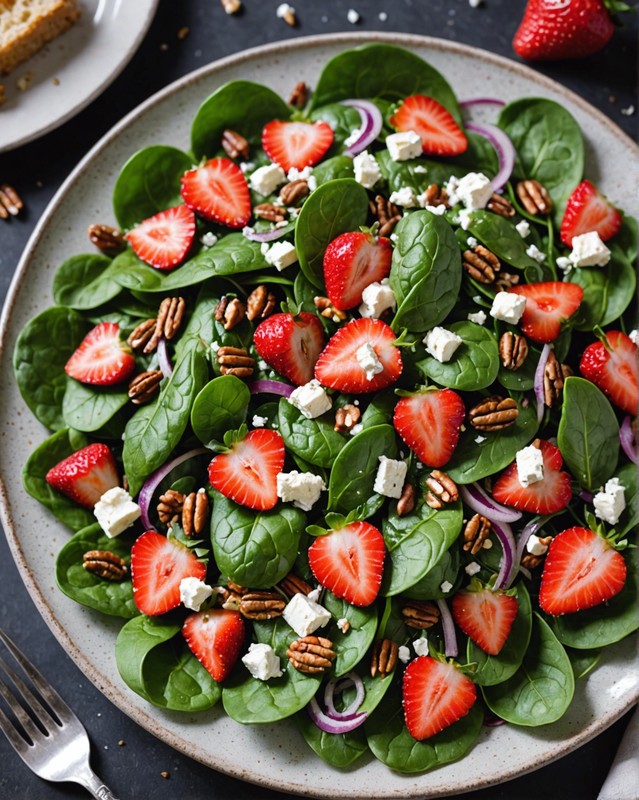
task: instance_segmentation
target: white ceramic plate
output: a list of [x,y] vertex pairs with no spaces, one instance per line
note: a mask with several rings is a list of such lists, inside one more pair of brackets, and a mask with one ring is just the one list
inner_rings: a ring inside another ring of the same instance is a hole
[[46,435],[24,406],[12,377],[11,354],[18,331],[35,314],[51,304],[51,280],[56,267],[70,255],[91,250],[84,234],[89,222],[113,223],[110,201],[112,187],[120,166],[139,148],[159,142],[188,149],[190,121],[201,102],[221,84],[237,77],[266,83],[285,96],[301,77],[312,83],[329,57],[344,49],[372,39],[401,44],[427,59],[449,79],[460,98],[493,94],[508,100],[527,95],[543,95],[557,100],[570,109],[584,129],[587,141],[587,174],[614,200],[632,214],[639,211],[635,183],[627,177],[639,158],[636,146],[598,111],[554,83],[521,66],[476,49],[422,37],[393,34],[344,35],[301,39],[255,49],[221,60],[183,78],[143,104],[116,126],[81,162],[58,192],[34,233],[18,269],[2,322],[4,350],[0,364],[3,401],[0,413],[0,471],[5,481],[0,487],[4,521],[16,563],[37,606],[58,639],[90,679],[123,711],[173,747],[216,769],[265,786],[310,797],[355,798],[429,798],[490,785],[538,768],[580,746],[619,718],[639,698],[639,661],[633,637],[605,651],[601,666],[585,681],[580,681],[571,708],[560,722],[540,729],[519,729],[509,726],[484,731],[477,746],[463,760],[421,776],[401,776],[371,758],[344,772],[329,768],[308,749],[292,724],[243,727],[226,718],[219,707],[198,716],[159,712],[127,689],[117,674],[113,643],[122,621],[105,618],[72,602],[54,588],[54,557],[69,534],[21,489],[20,471],[28,454]]
[[[55,128],[76,114],[102,92],[124,68],[138,47],[150,24],[159,0],[81,0],[82,17],[70,30],[51,42],[30,59],[19,66],[8,76],[0,77],[0,83],[5,84],[7,100],[0,108],[0,152],[19,146]],[[29,88],[25,91],[18,90],[17,81],[24,76],[29,76]]]

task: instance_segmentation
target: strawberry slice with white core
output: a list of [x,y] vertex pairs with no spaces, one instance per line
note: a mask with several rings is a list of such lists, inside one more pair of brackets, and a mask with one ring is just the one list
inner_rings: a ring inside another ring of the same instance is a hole
[[416,454],[422,463],[432,467],[443,467],[450,459],[457,445],[465,414],[465,408],[461,397],[451,389],[444,389],[417,393],[400,399],[395,408],[393,423],[395,428],[402,439]]
[[321,585],[329,589],[337,597],[357,606],[368,606],[377,598],[381,584],[385,552],[385,546],[383,537],[379,530],[366,521],[357,521],[316,538],[308,551],[309,564],[314,575]]
[[404,674],[402,690],[405,721],[410,735],[417,740],[424,740],[440,732],[468,714],[476,700],[477,694],[475,684],[453,664],[437,660],[429,656],[420,656],[409,663]]
[[596,231],[603,242],[617,234],[623,222],[620,212],[602,195],[590,181],[584,180],[576,187],[568,200],[561,225],[560,234],[562,242],[568,246],[572,246],[572,240],[576,236]]
[[180,605],[180,584],[183,578],[194,577],[204,581],[207,566],[186,546],[173,539],[168,538],[154,531],[147,531],[136,540],[131,551],[131,571],[135,604],[140,611],[149,616],[164,614]]
[[308,312],[302,312],[295,316],[289,313],[273,314],[259,324],[254,333],[254,344],[259,356],[270,366],[280,374],[299,386],[306,384],[313,378],[314,367],[325,343],[324,329],[318,317]]
[[580,370],[583,376],[594,383],[616,406],[635,417],[639,410],[639,349],[627,335],[619,331],[607,331],[604,342],[600,341],[593,343],[586,348],[580,361]]
[[66,374],[84,384],[103,386],[110,386],[128,379],[135,369],[135,360],[132,354],[125,349],[119,338],[120,328],[116,323],[102,322],[95,326],[85,337],[64,366]]
[[491,655],[497,655],[502,649],[509,635],[518,612],[518,603],[516,597],[484,587],[480,584],[471,582],[470,588],[457,593],[451,600],[451,609],[454,620],[463,632],[484,651]]
[[627,568],[624,558],[605,538],[587,528],[573,527],[562,532],[553,538],[546,555],[539,593],[539,604],[543,611],[554,616],[576,612],[600,605],[618,594],[625,584]]
[[562,324],[568,320],[579,308],[584,294],[583,288],[571,282],[545,282],[512,287],[508,292],[522,296],[526,298],[526,305],[520,323],[522,331],[530,338],[539,343],[549,343],[558,337],[561,332]]
[[273,120],[264,127],[262,133],[262,147],[270,159],[277,164],[287,173],[292,167],[300,170],[308,166],[313,166],[319,162],[331,146],[334,139],[334,133],[330,126],[324,121],[318,121],[313,123],[284,121]]
[[249,188],[245,177],[238,165],[226,158],[214,158],[197,168],[187,171],[182,177],[181,193],[186,205],[204,219],[215,222],[230,228],[239,229],[247,225],[251,215],[251,202]]
[[[369,393],[388,387],[397,381],[402,371],[402,360],[399,350],[395,345],[397,337],[392,328],[380,319],[360,318],[352,321],[340,328],[331,338],[318,359],[315,368],[315,376],[324,386],[348,393]],[[376,375],[367,370],[362,354],[367,350],[370,354],[369,346],[374,349]]]
[[433,98],[425,95],[413,95],[406,98],[389,120],[390,124],[398,131],[403,132],[413,131],[421,137],[423,153],[440,156],[452,156],[464,153],[468,147],[468,141],[465,135],[448,110]]
[[47,483],[80,505],[87,508],[92,509],[106,491],[119,485],[119,480],[116,462],[112,452],[108,446],[102,443],[93,443],[75,452],[57,464],[48,471],[45,477]]
[[195,214],[185,204],[162,211],[142,221],[125,235],[136,255],[144,262],[160,270],[171,270],[181,264],[186,257],[194,241],[196,230]]
[[324,254],[323,269],[328,298],[336,309],[348,310],[362,303],[362,291],[373,282],[380,282],[389,275],[391,266],[392,248],[390,240],[384,237],[377,238],[369,233],[360,231],[343,233],[329,244]]
[[282,437],[275,431],[263,428],[250,431],[245,438],[234,443],[227,453],[222,453],[214,457],[208,468],[210,484],[226,497],[240,504],[256,510],[267,510],[272,508],[278,503],[277,488],[277,476],[283,469],[285,457],[285,449]]
[[245,637],[245,625],[239,612],[220,608],[215,608],[191,614],[185,619],[182,629],[182,633],[190,649],[216,682],[221,682],[228,676],[239,657]]

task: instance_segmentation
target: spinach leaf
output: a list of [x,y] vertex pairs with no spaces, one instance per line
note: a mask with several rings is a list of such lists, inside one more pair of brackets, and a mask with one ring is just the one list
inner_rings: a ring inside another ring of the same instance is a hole
[[601,391],[592,382],[572,375],[565,382],[563,393],[563,403],[557,438],[558,446],[565,461],[571,472],[584,488],[595,490],[605,483],[614,473],[618,459],[619,447],[619,426],[611,404]]
[[82,435],[62,428],[39,445],[29,457],[22,472],[22,482],[26,492],[47,508],[65,525],[76,532],[95,523],[95,517],[92,510],[83,508],[49,485],[45,478],[48,470],[80,448],[88,444],[88,440]]
[[387,184],[389,194],[404,187],[411,187],[416,195],[421,194],[431,183],[443,184],[452,176],[462,178],[469,170],[465,168],[452,163],[429,160],[423,157],[401,161],[396,161],[392,159],[388,150],[383,150],[374,154],[383,177]]
[[135,413],[126,425],[123,452],[123,462],[132,495],[137,493],[148,476],[165,462],[180,440],[188,423],[193,400],[207,379],[207,367],[204,355],[198,350],[194,349],[186,354],[176,364],[172,375],[165,383],[155,402],[144,406]]
[[500,362],[498,347],[494,334],[489,330],[469,321],[460,321],[446,327],[462,339],[462,343],[453,355],[450,361],[443,363],[428,354],[424,360],[417,362],[417,368],[428,378],[443,386],[459,390],[474,391],[485,388],[494,382],[498,374]]
[[180,180],[182,175],[193,166],[192,159],[185,153],[173,147],[161,145],[153,145],[137,152],[125,163],[116,180],[113,193],[113,206],[116,219],[121,227],[127,229],[165,209],[184,203],[180,194]]
[[320,75],[311,103],[312,109],[349,98],[380,98],[392,101],[414,94],[424,94],[434,98],[448,109],[457,121],[461,122],[461,116],[454,93],[444,77],[424,60],[399,47],[383,44],[367,44],[341,53],[329,60]]
[[538,614],[534,612],[530,644],[520,667],[510,679],[496,685],[482,687],[483,695],[486,703],[492,712],[508,722],[529,727],[541,726],[556,721],[562,717],[570,704],[574,691],[574,677],[570,661],[563,647],[548,625]]
[[461,256],[453,230],[445,219],[424,210],[412,213],[402,218],[394,230],[398,237],[393,254],[389,280],[397,301],[397,309],[392,325],[395,331],[405,327],[414,332],[427,331],[445,319],[456,303],[462,278]]
[[361,417],[360,422],[364,428],[372,427],[383,424],[392,424],[394,408],[398,399],[392,393],[383,391],[375,395],[365,410]]
[[636,466],[631,463],[627,463],[619,469],[616,474],[620,482],[625,488],[626,507],[621,516],[619,521],[615,527],[616,531],[623,536],[639,527],[639,505],[638,478]]
[[539,98],[524,98],[510,103],[502,109],[497,123],[509,136],[518,154],[515,169],[515,177],[520,180],[531,179],[539,181],[548,191],[554,204],[556,222],[560,224],[566,201],[582,177],[584,160],[584,145],[579,125],[569,112],[561,105],[551,100]]
[[461,502],[456,502],[438,510],[432,509],[425,503],[416,511],[403,516],[398,516],[394,507],[383,522],[382,529],[388,553],[382,585],[382,593],[387,596],[399,594],[415,584],[441,561],[461,531],[463,514]]
[[532,389],[534,385],[534,377],[536,369],[540,356],[540,351],[534,348],[529,345],[528,353],[523,363],[518,369],[514,370],[507,369],[500,363],[497,379],[502,386],[510,391],[528,391]]
[[94,432],[100,429],[122,408],[128,403],[129,397],[126,389],[103,387],[96,388],[79,382],[69,377],[62,405],[62,414],[66,425],[70,428],[85,432]]
[[338,677],[352,670],[361,660],[367,652],[374,639],[377,627],[377,612],[374,604],[365,608],[353,606],[344,600],[336,598],[331,592],[327,591],[324,596],[323,604],[336,620],[347,619],[350,624],[349,631],[345,635],[336,625],[332,626],[329,638],[332,642],[337,656],[333,666],[334,674]]
[[531,406],[524,408],[520,406],[518,416],[514,424],[509,427],[493,433],[487,433],[482,442],[477,442],[477,430],[468,430],[462,434],[451,459],[446,466],[446,471],[455,482],[465,484],[480,480],[493,474],[504,468],[514,461],[516,453],[533,439],[538,427],[536,412]]
[[[404,596],[413,599],[434,600],[452,596],[461,582],[460,565],[460,548],[454,544],[443,555],[436,565],[430,569],[421,579],[404,591]],[[452,587],[448,592],[443,592],[441,587],[444,582],[450,583]]]
[[301,510],[289,505],[279,505],[268,511],[256,511],[237,504],[221,495],[216,495],[211,518],[211,539],[216,562],[221,572],[238,584],[255,588],[270,588],[284,577],[291,569],[296,559],[300,538],[306,527],[306,516]]
[[313,177],[315,177],[318,187],[323,184],[329,181],[342,178],[353,178],[354,174],[353,159],[342,155],[337,155],[319,163],[313,170]]
[[575,329],[590,332],[595,325],[606,326],[621,316],[635,297],[636,285],[636,274],[631,262],[624,256],[620,246],[612,244],[611,249],[611,261],[604,267],[579,268],[571,270],[565,279],[584,288],[584,296],[574,318]]
[[512,221],[493,213],[479,209],[472,212],[467,230],[501,260],[518,269],[531,268],[535,270],[539,268],[539,263],[525,252],[531,243],[520,236]]
[[395,459],[397,452],[397,446],[394,428],[389,425],[377,425],[363,430],[352,438],[341,450],[336,458],[330,475],[328,509],[345,514],[368,501],[373,495],[373,487],[379,464],[379,457],[383,455]]
[[368,210],[368,194],[362,186],[349,177],[323,183],[310,195],[302,207],[298,217],[295,232],[295,245],[301,270],[309,281],[318,288],[323,288],[323,260],[324,252],[329,243],[342,233],[356,230],[367,222]]
[[175,353],[176,359],[180,359],[186,350],[190,350],[194,346],[201,344],[203,348],[208,348],[215,338],[216,325],[214,315],[215,309],[223,293],[216,286],[216,281],[207,281],[200,289],[196,298],[193,310],[175,346]]
[[67,383],[67,378],[63,368],[90,328],[81,315],[74,310],[54,305],[33,318],[21,331],[16,342],[13,357],[13,367],[17,384],[24,401],[37,419],[49,429],[56,430],[65,427],[62,411],[62,403]]
[[279,431],[287,448],[301,457],[311,464],[325,468],[330,468],[340,451],[347,443],[347,438],[334,430],[334,420],[331,411],[315,419],[308,419],[286,399],[282,398],[279,403],[278,417]]
[[136,616],[140,613],[135,605],[130,574],[122,581],[106,580],[83,568],[83,554],[92,550],[100,550],[114,553],[129,563],[130,552],[134,537],[127,533],[114,538],[107,537],[99,524],[95,523],[77,532],[63,547],[59,553],[56,562],[56,582],[60,590],[70,598],[83,605],[97,610],[105,614],[129,619]]
[[570,648],[565,648],[570,660],[574,675],[576,680],[586,677],[597,665],[601,657],[602,650],[574,650]]
[[319,120],[326,122],[332,128],[334,135],[334,142],[329,153],[331,155],[336,152],[341,152],[345,141],[350,137],[353,131],[359,129],[361,125],[361,118],[359,113],[354,107],[350,106],[342,105],[338,103],[332,103],[316,109],[311,113],[310,118],[313,122]]
[[55,302],[59,305],[81,310],[93,309],[111,300],[121,292],[121,286],[112,278],[110,268],[113,260],[106,256],[94,254],[73,256],[65,261],[58,269],[54,275],[52,291]]
[[205,156],[212,157],[220,147],[223,130],[228,129],[236,131],[245,137],[252,144],[260,144],[262,127],[273,119],[288,120],[293,110],[274,92],[265,86],[244,80],[237,80],[228,83],[218,89],[205,100],[196,113],[191,130],[191,144],[193,153],[198,160]]
[[222,442],[225,431],[238,429],[245,420],[250,399],[250,392],[245,382],[232,375],[225,375],[216,378],[209,382],[199,393],[195,398],[191,412],[191,425],[195,434],[203,444],[208,445],[214,441]]
[[[455,167],[464,167],[461,176],[472,171],[477,172],[481,172],[491,179],[495,177],[499,169],[499,162],[496,150],[493,146],[485,137],[474,132],[466,130],[465,132],[468,142],[468,149],[462,154],[454,157],[451,161]],[[450,175],[457,174],[456,169],[455,172],[449,172]]]
[[306,742],[315,753],[327,763],[334,767],[341,769],[351,766],[369,749],[362,726],[346,734],[331,734],[320,729],[311,719],[307,711],[303,710],[296,714],[295,722]]

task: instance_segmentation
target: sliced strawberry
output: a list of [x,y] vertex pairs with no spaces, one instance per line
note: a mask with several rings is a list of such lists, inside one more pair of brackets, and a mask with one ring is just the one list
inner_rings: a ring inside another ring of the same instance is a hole
[[[347,393],[369,393],[385,388],[396,382],[402,371],[402,361],[399,349],[393,344],[398,338],[389,325],[378,319],[360,318],[352,321],[340,328],[331,338],[317,361],[315,369],[315,377],[325,386]],[[382,367],[381,371],[369,378],[366,370],[358,358],[358,351],[367,345],[371,345]]]
[[334,133],[330,126],[324,121],[319,121],[312,123],[299,121],[295,122],[273,120],[264,127],[262,133],[262,146],[268,157],[285,171],[295,168],[300,169],[317,164],[332,145],[334,138]]
[[125,350],[119,339],[120,328],[116,323],[102,322],[95,326],[85,337],[65,365],[66,374],[84,384],[107,386],[119,383],[127,379],[135,369],[135,360],[132,354]]
[[586,347],[580,362],[580,370],[583,376],[591,381],[621,409],[634,416],[639,412],[639,349],[627,335],[619,331],[607,331],[606,336],[606,343],[596,342]]
[[465,135],[448,110],[433,98],[428,96],[418,94],[406,97],[398,109],[389,119],[390,124],[398,131],[415,131],[422,139],[423,154],[442,156],[452,156],[464,153],[468,147],[468,141]]
[[323,262],[324,277],[328,296],[332,304],[339,310],[349,310],[362,302],[362,291],[373,282],[380,281],[389,275],[391,266],[392,248],[390,240],[384,237],[378,237],[359,231],[343,233],[330,243],[325,252]]
[[474,683],[453,664],[437,660],[429,656],[420,656],[409,663],[403,676],[403,703],[406,726],[411,736],[418,740],[424,740],[440,732],[468,714],[477,699],[477,692]]
[[572,613],[599,605],[609,600],[620,592],[624,585],[627,573],[626,562],[620,553],[603,537],[589,529],[581,527],[573,527],[555,535],[549,547],[542,574],[539,596],[540,607],[548,614],[557,615]]
[[215,158],[208,161],[198,168],[187,171],[182,177],[181,194],[188,207],[205,219],[235,229],[244,227],[249,221],[251,214],[251,200],[248,186],[245,176],[237,165],[227,158]]
[[308,551],[310,569],[321,585],[329,589],[337,597],[357,606],[368,606],[377,598],[381,584],[385,553],[385,545],[383,537],[379,530],[366,521],[357,521],[316,538]]
[[131,572],[135,604],[141,612],[149,616],[164,614],[180,605],[180,584],[183,578],[194,577],[203,580],[206,574],[206,565],[187,547],[174,539],[170,539],[154,531],[147,531],[136,540],[131,551]]
[[450,459],[457,445],[465,413],[465,408],[461,397],[451,389],[446,389],[417,393],[400,399],[395,408],[393,423],[399,435],[424,464],[433,467],[443,467]]
[[269,510],[277,504],[277,474],[283,470],[285,455],[285,448],[281,435],[275,431],[263,428],[250,431],[245,438],[234,443],[228,452],[215,456],[209,466],[208,471],[210,484],[225,496],[240,504],[256,510]]
[[216,682],[221,682],[228,676],[239,657],[245,637],[245,625],[240,613],[236,611],[219,608],[216,608],[189,614],[185,620],[182,629],[182,633],[190,649]]
[[451,607],[453,618],[462,631],[485,652],[491,655],[496,655],[500,652],[509,636],[513,624],[518,612],[518,603],[516,597],[499,591],[494,591],[484,586],[478,581],[472,582],[468,588],[459,592],[451,599]]
[[72,454],[50,469],[44,477],[47,483],[80,505],[92,509],[106,491],[119,485],[118,471],[113,453],[107,445],[100,443],[93,443]]
[[499,502],[522,511],[543,515],[556,513],[566,507],[572,498],[571,479],[569,474],[561,470],[563,459],[560,451],[555,445],[543,440],[537,440],[543,456],[543,478],[525,487],[519,481],[516,461],[505,469],[493,484],[493,498]]
[[620,213],[595,187],[590,181],[584,180],[576,187],[568,200],[561,225],[560,234],[562,242],[568,246],[572,246],[573,237],[593,231],[597,232],[603,241],[610,239],[618,232],[622,224],[622,217]]
[[325,343],[324,329],[318,317],[308,312],[302,312],[295,316],[289,313],[273,314],[259,324],[254,333],[254,343],[259,356],[278,373],[297,385],[303,385],[312,379],[315,365]]
[[144,262],[160,270],[172,270],[183,262],[193,243],[196,231],[196,222],[194,212],[183,204],[160,212],[142,221],[125,235],[136,255]]
[[508,291],[526,297],[526,304],[520,324],[523,332],[530,338],[537,342],[544,343],[551,342],[559,336],[562,324],[572,316],[579,307],[584,295],[583,289],[576,284],[564,282],[556,282],[552,281],[511,287]]

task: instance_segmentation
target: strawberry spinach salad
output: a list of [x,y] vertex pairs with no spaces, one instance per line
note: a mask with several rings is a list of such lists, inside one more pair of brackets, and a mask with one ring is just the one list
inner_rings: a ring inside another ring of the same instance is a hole
[[[488,724],[542,726],[558,720],[571,704],[576,680],[586,678],[607,648],[638,629],[633,538],[638,522],[636,425],[639,381],[632,303],[635,291],[636,225],[584,178],[583,137],[570,112],[548,99],[458,101],[443,76],[418,57],[400,48],[376,44],[345,51],[327,63],[310,98],[291,106],[266,86],[234,80],[206,99],[193,118],[190,152],[159,144],[133,154],[114,183],[113,205],[118,227],[96,226],[97,253],[70,256],[54,274],[54,305],[28,323],[15,345],[15,375],[25,402],[51,434],[30,456],[23,475],[25,489],[74,532],[56,560],[59,589],[85,606],[125,620],[116,642],[117,667],[128,687],[161,709],[194,712],[221,703],[227,715],[243,725],[293,718],[310,748],[334,767],[348,767],[369,751],[394,771],[421,772],[463,757]],[[494,109],[494,124],[473,122],[477,107]]]

